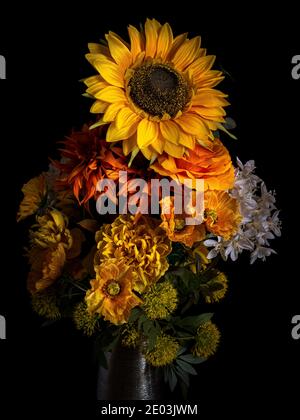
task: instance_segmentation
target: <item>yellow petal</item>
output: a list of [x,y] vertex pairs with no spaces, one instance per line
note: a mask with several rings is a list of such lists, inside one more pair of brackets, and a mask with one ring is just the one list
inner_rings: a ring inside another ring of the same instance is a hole
[[202,88],[211,88],[215,86],[219,83],[224,79],[223,73],[220,71],[214,70],[210,70],[197,76],[194,75],[194,82]]
[[117,102],[110,104],[107,108],[105,113],[103,116],[103,121],[109,122],[114,121],[118,113],[123,106],[124,108],[125,103],[123,102]]
[[111,123],[108,129],[106,137],[106,141],[111,142],[123,140],[125,140],[132,136],[135,133],[137,129],[138,121],[134,124],[127,126],[123,126],[122,128],[118,129],[115,124],[115,122],[114,122],[112,123]]
[[90,110],[91,113],[101,113],[105,112],[106,108],[107,108],[108,104],[99,100],[96,100],[93,104]]
[[83,81],[86,86],[89,87],[95,84],[103,81],[102,77],[99,75],[95,75],[84,79]]
[[116,120],[116,127],[118,128],[122,128],[122,126],[125,126],[133,124],[141,119],[140,118],[140,117],[129,108],[125,106],[123,106],[123,107],[118,114]]
[[147,20],[145,24],[146,45],[145,51],[146,51],[145,57],[155,57],[156,52],[157,48],[158,32],[157,34],[156,24],[152,21],[148,19]]
[[110,32],[107,37],[108,44],[111,55],[117,64],[122,67],[123,71],[124,70],[129,67],[132,63],[132,56],[126,45],[116,36],[111,32]]
[[165,59],[172,45],[173,41],[173,35],[172,30],[169,24],[167,23],[165,24],[164,24],[160,30],[157,43],[157,57],[162,57],[160,58]]
[[171,48],[169,53],[167,57],[168,60],[171,61],[173,60],[174,56],[182,44],[186,41],[187,37],[187,33],[183,33],[183,34],[177,36],[174,40]]
[[106,82],[101,82],[103,81],[96,83],[90,86],[86,91],[89,95],[95,96],[98,92],[106,87],[107,87],[110,85]]
[[162,154],[164,149],[165,141],[161,135],[159,135],[155,140],[155,141],[151,143],[151,147],[159,154],[161,155]]
[[216,58],[214,55],[207,55],[209,56],[201,57],[199,58],[192,63],[188,68],[189,71],[190,69],[193,73],[193,76],[196,77],[200,76],[200,75],[208,70],[210,70],[214,63]]
[[179,131],[181,131],[175,123],[175,122],[168,120],[166,121],[164,121],[160,122],[160,131],[163,137],[167,140],[175,144],[178,144],[179,138]]
[[192,149],[194,149],[195,145],[195,139],[193,135],[187,134],[182,131],[181,130],[179,137],[179,143],[187,148]]
[[223,122],[223,118],[226,114],[226,113],[223,108],[219,107],[209,108],[197,106],[198,107],[194,107],[190,110],[195,112],[199,115],[205,117],[203,118],[213,119],[214,121],[218,121]]
[[219,91],[212,89],[200,89],[197,94],[192,99],[192,106],[199,106],[212,107],[225,106],[229,105],[229,102],[223,97],[228,96]]
[[140,149],[147,147],[158,137],[158,124],[155,122],[150,121],[146,119],[144,119],[139,123],[137,131],[137,143]]
[[112,86],[110,86],[105,88],[96,94],[95,95],[96,98],[109,103],[120,102],[126,102],[126,98],[123,90],[118,87]]
[[129,25],[128,29],[128,33],[130,38],[131,46],[131,52],[133,61],[135,61],[136,57],[141,53],[144,47],[144,44],[141,33],[133,26]]
[[201,119],[200,117],[195,114],[188,113],[183,115],[179,118],[175,120],[178,125],[188,134],[199,136],[207,135],[209,130]]
[[184,151],[184,147],[182,146],[173,144],[169,142],[165,142],[164,149],[165,152],[169,155],[175,158],[181,158],[183,155]]
[[133,150],[137,145],[137,137],[136,133],[122,143],[123,147],[123,152],[125,156],[126,156],[133,151]]
[[93,65],[96,69],[107,82],[114,86],[120,87],[123,88],[124,86],[124,75],[121,70],[120,67],[108,59],[104,58],[95,61]]
[[196,37],[192,39],[187,41],[186,40],[184,44],[182,44],[176,53],[174,57],[173,62],[176,68],[180,70],[183,70],[191,64],[198,56],[199,55],[200,43],[201,42],[200,37]]

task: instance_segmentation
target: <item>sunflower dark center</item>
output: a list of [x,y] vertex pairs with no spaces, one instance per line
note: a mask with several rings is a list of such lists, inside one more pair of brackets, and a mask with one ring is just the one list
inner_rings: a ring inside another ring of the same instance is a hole
[[187,82],[183,78],[183,77],[172,68],[166,65],[160,64],[151,65],[147,64],[136,69],[129,83],[130,89],[130,97],[136,105],[144,111],[153,116],[161,117],[165,114],[175,117],[178,112],[183,110],[190,98],[190,89]]

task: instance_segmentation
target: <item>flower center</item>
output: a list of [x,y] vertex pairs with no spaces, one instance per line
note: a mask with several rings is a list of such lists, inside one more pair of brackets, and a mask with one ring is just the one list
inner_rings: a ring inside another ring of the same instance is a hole
[[106,283],[105,290],[106,294],[107,294],[112,297],[113,297],[119,294],[121,290],[121,288],[118,282],[114,281],[110,281],[107,285]]
[[217,213],[215,210],[211,209],[206,209],[204,213],[204,219],[210,226],[214,225],[217,221],[218,218]]
[[191,92],[190,88],[187,83],[180,74],[171,67],[164,64],[145,64],[136,69],[129,83],[130,91],[130,97],[137,106],[152,116],[163,117],[166,113],[171,117],[175,117],[178,112],[183,110],[190,98]]
[[175,218],[175,229],[176,231],[180,231],[184,229],[185,225],[185,221],[186,220],[182,219]]

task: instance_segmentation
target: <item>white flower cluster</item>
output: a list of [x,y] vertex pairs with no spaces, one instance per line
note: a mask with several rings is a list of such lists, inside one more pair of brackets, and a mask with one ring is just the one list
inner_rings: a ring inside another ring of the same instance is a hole
[[216,239],[207,239],[204,243],[207,247],[212,248],[207,256],[209,260],[220,254],[225,261],[229,256],[234,262],[243,250],[247,250],[251,252],[251,264],[257,259],[261,259],[265,261],[266,257],[276,252],[269,246],[269,240],[281,235],[281,223],[278,217],[279,212],[275,204],[275,192],[268,191],[264,183],[258,176],[254,174],[255,164],[254,160],[248,161],[244,166],[238,158],[237,161],[238,167],[235,171],[235,183],[234,187],[230,192],[231,196],[235,198],[239,201],[241,213],[243,218],[240,227],[238,231],[231,240],[225,241],[221,236]]

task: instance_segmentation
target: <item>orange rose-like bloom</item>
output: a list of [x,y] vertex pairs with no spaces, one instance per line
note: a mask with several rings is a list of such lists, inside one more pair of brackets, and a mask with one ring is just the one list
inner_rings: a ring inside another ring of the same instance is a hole
[[[162,211],[161,216],[162,222],[160,226],[164,229],[168,236],[170,240],[176,242],[180,242],[189,247],[192,247],[195,242],[203,240],[205,237],[205,228],[204,224],[188,225],[186,223],[186,217],[192,217],[192,215],[184,213],[184,211],[180,214],[175,214],[174,197],[164,197],[161,201],[161,205]],[[195,217],[195,213],[193,216]]]
[[206,191],[204,197],[204,206],[205,208],[204,217],[206,228],[209,232],[222,237],[226,240],[229,240],[236,232],[241,222],[242,218],[237,200],[231,197],[227,192],[221,191]]
[[[219,139],[216,139],[211,150],[198,145],[185,156],[179,159],[164,154],[158,157],[156,162],[150,167],[161,176],[167,176],[182,183],[187,179],[195,180],[200,179],[204,179],[204,189],[221,190],[226,190],[233,187],[234,179],[234,169],[229,152]],[[192,187],[196,188],[196,182]]]
[[97,313],[103,316],[105,320],[117,325],[123,324],[127,322],[132,308],[142,303],[141,299],[133,292],[133,286],[136,275],[134,272],[133,267],[128,266],[124,260],[120,260],[113,258],[96,267],[96,279],[91,281],[91,289],[87,291],[86,298],[87,308],[90,313]]
[[119,177],[119,171],[127,171],[128,180],[131,175],[139,176],[142,172],[128,167],[127,161],[120,147],[113,147],[105,141],[105,136],[101,128],[89,130],[88,126],[84,126],[82,130],[74,132],[63,142],[64,148],[61,150],[62,162],[56,161],[52,163],[63,172],[59,181],[60,186],[72,186],[74,194],[80,204],[86,203],[89,199],[97,197],[97,184],[99,180],[106,178],[118,181]]

